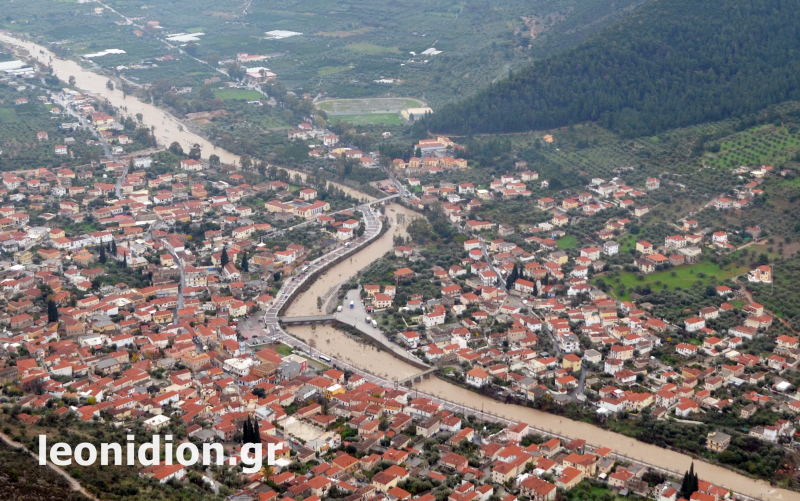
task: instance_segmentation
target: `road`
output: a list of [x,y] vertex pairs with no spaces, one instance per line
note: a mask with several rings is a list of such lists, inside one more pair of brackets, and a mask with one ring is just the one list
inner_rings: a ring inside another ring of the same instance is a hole
[[567,394],[575,400],[578,400],[578,396],[583,394],[585,387],[585,383],[587,368],[585,365],[582,365],[580,374],[578,380],[578,386]]
[[490,255],[489,254],[487,245],[485,241],[481,238],[481,251],[484,258],[489,266],[490,269],[496,273],[497,277],[497,281],[495,287],[507,292],[506,282],[503,280],[503,276],[500,272],[494,265]]
[[553,351],[553,356],[560,357],[561,355],[561,350],[559,346],[556,338],[554,334],[546,326],[541,331],[545,332],[552,345]]
[[[171,254],[180,271],[180,280],[179,289],[177,297],[177,305],[176,307],[178,311],[184,308],[184,291],[186,282],[185,279],[185,270],[183,262],[177,255],[174,251],[171,251]],[[178,318],[177,311],[175,318]]]
[[[206,61],[186,53],[184,50],[165,39],[158,36],[157,34],[153,33],[154,37],[162,43],[171,48],[175,49],[183,55],[191,58],[200,63],[210,67],[219,73],[224,74],[227,78],[228,74],[224,69],[212,66]],[[141,25],[134,23],[132,19],[119,12],[112,7],[98,0],[93,0],[106,9],[116,14],[125,20],[128,24],[136,27],[142,30],[147,30],[147,28]]]

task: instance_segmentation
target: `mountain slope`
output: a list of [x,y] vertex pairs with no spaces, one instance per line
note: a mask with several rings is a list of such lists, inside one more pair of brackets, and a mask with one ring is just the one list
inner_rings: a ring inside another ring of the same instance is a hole
[[558,127],[585,121],[594,121],[628,136],[650,134],[656,131],[755,112],[771,104],[800,97],[800,0],[657,0],[642,7],[621,21],[605,29],[577,47],[533,65],[461,102],[445,107],[429,119],[428,128],[434,131],[456,133],[478,132],[499,133]]

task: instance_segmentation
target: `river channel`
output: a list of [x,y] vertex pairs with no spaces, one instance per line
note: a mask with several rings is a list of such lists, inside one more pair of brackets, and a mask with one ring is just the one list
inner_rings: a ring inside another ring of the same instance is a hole
[[[313,315],[322,313],[317,307],[317,297],[324,297],[337,285],[347,281],[374,262],[393,249],[393,236],[398,235],[405,236],[408,222],[419,215],[413,211],[397,204],[390,204],[385,209],[385,213],[390,222],[390,229],[369,246],[331,268],[317,279],[308,290],[297,296],[285,312],[285,316],[298,316]],[[307,341],[314,340],[317,348],[368,372],[391,379],[395,377],[404,378],[420,371],[416,368],[401,361],[385,351],[381,351],[352,339],[339,330],[327,325],[318,325],[313,329],[309,326],[298,326],[286,328],[288,332]],[[401,223],[397,223],[400,214]]]

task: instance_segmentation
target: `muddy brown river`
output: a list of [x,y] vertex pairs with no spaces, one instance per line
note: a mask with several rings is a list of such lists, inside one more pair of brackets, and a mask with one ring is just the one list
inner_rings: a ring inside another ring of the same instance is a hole
[[[616,433],[603,430],[592,425],[574,421],[524,407],[505,405],[437,379],[424,381],[415,388],[447,399],[458,404],[490,412],[515,421],[519,421],[569,437],[586,439],[590,444],[610,447],[616,452],[674,471],[685,471],[693,461],[689,456],[639,442]],[[238,156],[215,146],[203,138],[186,130],[179,130],[180,122],[165,111],[131,97],[125,98],[120,90],[109,90],[105,85],[107,79],[83,68],[73,61],[59,59],[42,46],[0,33],[0,42],[24,48],[35,58],[53,67],[55,74],[65,82],[74,75],[77,88],[107,99],[117,107],[126,106],[128,114],[142,113],[144,125],[153,126],[159,142],[165,146],[176,140],[187,150],[196,143],[201,145],[204,157],[215,153],[225,163],[238,163]],[[291,332],[305,339],[314,339],[318,349],[328,352],[370,372],[389,378],[401,378],[419,372],[385,352],[376,350],[351,340],[340,331],[319,325],[313,333],[310,327],[292,327]],[[392,237],[397,231],[404,235],[404,229],[394,224],[392,229],[368,247],[330,270],[292,304],[286,315],[296,315],[316,311],[316,297],[322,296],[337,284],[345,281],[392,249]],[[752,479],[701,461],[695,461],[695,467],[701,477],[714,483],[758,499],[769,500],[800,500],[800,493],[771,487],[767,482]],[[393,220],[401,211],[409,218],[418,214],[393,204],[387,208],[387,213]],[[373,198],[346,186],[337,185],[360,200]]]
[[[287,309],[285,316],[302,316],[322,313],[317,307],[317,297],[324,297],[333,287],[346,281],[393,249],[393,236],[398,235],[406,236],[405,228],[412,218],[420,215],[398,204],[390,204],[384,210],[391,224],[390,230],[369,246],[346,260],[339,263],[318,278],[308,290],[298,296]],[[317,348],[359,368],[388,379],[408,377],[420,371],[416,368],[401,361],[385,351],[381,351],[352,339],[340,331],[328,325],[318,325],[314,330],[309,326],[295,326],[285,329],[290,333],[307,341],[313,340]],[[402,214],[403,223],[398,224],[397,220],[398,214]]]

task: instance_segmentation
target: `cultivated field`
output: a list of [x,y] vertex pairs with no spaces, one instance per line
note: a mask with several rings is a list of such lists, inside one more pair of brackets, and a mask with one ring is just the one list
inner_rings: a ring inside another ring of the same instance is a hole
[[401,125],[403,122],[402,118],[396,113],[374,113],[376,114],[340,115],[331,115],[329,120],[331,123],[342,122],[347,122],[353,125]]
[[743,165],[754,167],[765,164],[770,165],[778,165],[790,160],[796,152],[800,150],[800,137],[797,133],[797,126],[777,126],[772,123],[746,130],[731,135],[718,142],[712,143],[712,152],[704,159],[705,165],[724,168],[735,168]]
[[237,89],[226,89],[213,92],[215,97],[222,100],[243,100],[254,101],[263,98],[264,96],[255,90]]
[[421,107],[426,106],[424,102],[420,100],[412,98],[363,98],[361,99],[336,99],[324,100],[317,103],[317,107],[326,112],[329,116],[398,113],[403,109],[411,107]]
[[749,268],[730,265],[722,267],[708,261],[702,261],[695,264],[678,266],[671,269],[644,276],[641,281],[637,277],[638,273],[630,272],[619,273],[619,280],[602,277],[608,283],[616,287],[620,283],[625,285],[627,291],[623,294],[614,294],[620,300],[629,300],[631,292],[635,292],[635,287],[648,285],[654,290],[660,290],[665,285],[671,289],[679,286],[685,289],[690,288],[694,283],[699,281],[704,285],[710,284],[712,276],[716,278],[716,283],[720,283],[725,280],[746,273]]

